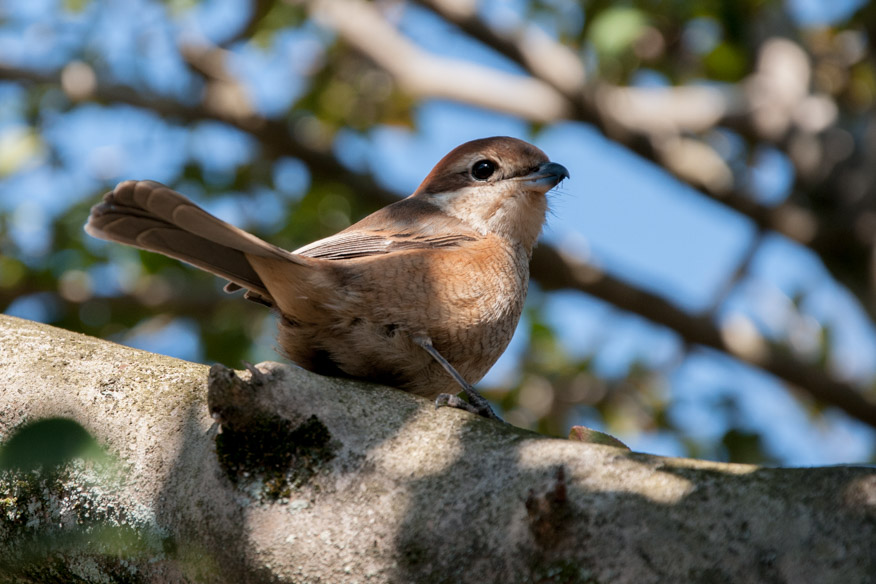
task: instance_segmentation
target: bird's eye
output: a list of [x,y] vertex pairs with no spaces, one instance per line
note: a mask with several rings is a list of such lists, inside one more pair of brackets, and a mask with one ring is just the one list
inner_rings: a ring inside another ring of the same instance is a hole
[[473,165],[471,172],[472,176],[477,180],[485,180],[491,176],[496,169],[495,163],[486,159],[478,161]]

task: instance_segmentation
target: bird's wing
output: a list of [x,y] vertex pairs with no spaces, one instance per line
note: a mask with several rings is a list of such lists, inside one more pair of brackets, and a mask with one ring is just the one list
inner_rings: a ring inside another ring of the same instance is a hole
[[297,250],[295,254],[316,258],[334,260],[353,259],[376,255],[381,255],[406,250],[443,248],[455,246],[465,241],[472,241],[474,237],[458,234],[450,234],[439,236],[432,236],[400,234],[382,232],[352,232],[350,233],[340,233],[325,239],[319,240]]
[[292,253],[309,257],[333,260],[351,259],[415,249],[432,249],[453,247],[467,241],[472,241],[479,238],[479,234],[462,222],[445,214],[432,204],[409,198],[383,208],[350,227],[330,237],[316,241],[297,250]]

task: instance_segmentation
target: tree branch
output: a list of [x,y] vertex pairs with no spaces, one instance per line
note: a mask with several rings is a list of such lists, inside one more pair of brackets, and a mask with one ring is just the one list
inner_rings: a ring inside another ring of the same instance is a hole
[[212,582],[345,581],[353,573],[378,581],[423,581],[438,574],[453,582],[533,582],[564,574],[567,580],[617,581],[688,580],[699,573],[723,581],[760,581],[766,569],[778,581],[863,581],[872,574],[872,542],[876,536],[876,470],[863,468],[771,469],[633,454],[616,447],[552,439],[448,409],[435,410],[429,401],[388,388],[315,376],[296,368],[267,364],[241,377],[221,366],[207,367],[150,354],[30,322],[0,315],[0,434],[9,438],[25,422],[59,416],[79,421],[118,462],[111,472],[75,457],[63,467],[37,473],[8,469],[1,473],[0,568],[11,578],[105,581],[119,577],[166,582]]

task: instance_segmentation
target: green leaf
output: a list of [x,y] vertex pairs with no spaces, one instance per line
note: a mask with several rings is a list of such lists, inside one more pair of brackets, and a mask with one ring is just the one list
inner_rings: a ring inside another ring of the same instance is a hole
[[22,262],[7,256],[0,256],[0,288],[12,288],[19,284],[24,279],[27,270],[25,265]]
[[725,433],[722,443],[726,450],[728,455],[728,460],[738,463],[757,464],[762,464],[772,462],[764,450],[761,438],[758,434],[734,428]]
[[45,149],[40,135],[28,127],[18,126],[11,126],[0,133],[0,178],[9,175],[21,169],[31,162],[43,155]]
[[168,9],[168,12],[172,15],[178,16],[186,13],[193,9],[199,3],[198,0],[166,0],[165,3]]
[[260,19],[251,40],[258,46],[265,48],[270,46],[277,32],[289,28],[299,27],[305,22],[307,15],[306,9],[302,5],[280,1],[272,3],[265,15]]
[[617,7],[604,10],[596,16],[590,28],[590,40],[598,52],[608,55],[617,55],[629,49],[641,35],[648,23],[646,15],[640,10],[629,7]]
[[75,421],[63,418],[49,418],[30,423],[18,429],[0,448],[0,469],[5,470],[17,469],[27,471],[40,467],[51,468],[63,465],[75,458],[98,460],[106,459],[107,455],[88,431]]
[[724,81],[737,81],[743,77],[748,69],[747,57],[744,51],[734,44],[724,42],[717,45],[714,50],[705,57],[704,62],[708,71],[713,79]]
[[77,13],[81,13],[90,5],[90,0],[63,0],[63,6],[68,12]]

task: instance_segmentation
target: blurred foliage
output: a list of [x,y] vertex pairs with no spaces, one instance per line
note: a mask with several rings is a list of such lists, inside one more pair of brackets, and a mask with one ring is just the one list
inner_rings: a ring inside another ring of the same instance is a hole
[[379,123],[412,126],[411,112],[413,101],[397,89],[390,75],[344,45],[335,45],[329,49],[325,57],[326,64],[313,76],[311,89],[296,105],[296,109],[312,112],[323,125],[321,130],[333,133],[343,128],[364,131]]
[[107,461],[107,455],[85,428],[75,421],[62,418],[50,418],[33,422],[22,427],[0,445],[0,471],[7,470],[29,471],[39,469],[48,470],[64,465],[75,458],[100,462]]
[[620,4],[603,0],[587,2],[587,17],[580,31],[579,42],[585,41],[597,51],[601,76],[613,82],[627,81],[641,66],[662,73],[670,83],[678,83],[697,78],[737,82],[750,68],[753,51],[757,44],[756,18],[782,18],[780,3],[768,0],[749,0],[741,2],[656,2],[641,0]]
[[[57,326],[127,343],[178,324],[197,338],[185,358],[231,364],[273,358],[273,317],[262,307],[225,294],[214,277],[167,258],[90,240],[81,230],[89,209],[119,176],[111,170],[126,167],[106,151],[109,171],[97,164],[87,173],[58,144],[57,127],[85,111],[96,118],[113,107],[100,99],[75,98],[52,83],[13,80],[0,83],[0,179],[13,180],[38,167],[79,197],[58,196],[40,249],[27,249],[11,231],[32,221],[23,215],[40,211],[9,203],[0,210],[0,310],[24,312]],[[847,115],[870,110],[876,100],[876,76],[867,43],[868,12],[863,12],[833,26],[803,29],[788,19],[785,3],[774,0],[675,2],[593,0],[583,3],[535,0],[524,4],[530,18],[564,39],[605,81],[634,84],[644,72],[665,84],[737,82],[752,69],[760,43],[776,30],[794,37],[805,46],[813,58],[813,87],[834,97]],[[545,317],[543,302],[536,293],[526,312],[526,348],[515,379],[507,387],[487,391],[512,422],[555,436],[567,436],[572,425],[581,423],[616,433],[665,433],[675,438],[690,455],[757,462],[773,462],[760,436],[747,428],[729,404],[721,404],[732,421],[724,433],[712,442],[690,438],[668,416],[669,368],[634,359],[622,374],[604,375],[598,367],[598,347],[588,352],[563,346]],[[271,119],[283,121],[300,142],[331,156],[339,135],[361,137],[377,126],[416,128],[418,102],[402,92],[385,71],[328,33],[317,30],[303,3],[252,1],[249,20],[216,42],[223,50],[255,53],[280,78],[296,53],[282,45],[293,35],[309,36],[308,62],[300,66],[301,89],[274,102]],[[375,200],[361,196],[341,177],[308,165],[253,139],[237,160],[223,158],[224,144],[209,156],[198,153],[196,134],[204,125],[176,112],[167,116],[167,134],[181,133],[181,145],[167,155],[164,181],[205,204],[221,207],[240,226],[288,250],[333,233],[375,209]],[[105,6],[97,1],[63,0],[58,17],[44,29],[67,35],[67,61],[81,60],[104,82],[188,106],[197,103],[210,79],[187,65],[177,48],[159,44],[184,19],[204,19],[211,6],[196,0],[174,0],[160,5],[151,28],[133,43],[138,55],[121,57],[91,38],[89,29]],[[739,145],[734,159],[747,172],[757,150],[739,135],[718,137]],[[289,189],[281,178],[287,164],[299,164],[310,176],[301,189]],[[827,364],[833,342],[830,326],[823,326],[811,360]],[[180,80],[149,68],[151,54],[179,74]],[[155,135],[142,138],[155,150],[168,148],[156,122]],[[273,202],[260,214],[260,193],[272,193]],[[2,14],[0,26],[14,28],[18,17]],[[769,339],[781,347],[791,346],[787,338]],[[49,181],[34,180],[26,185],[45,188]],[[231,124],[213,121],[222,130],[232,132]],[[39,73],[53,67],[43,63],[33,68]]]
[[93,574],[112,574],[120,581],[126,581],[133,574],[132,565],[139,561],[148,561],[171,550],[165,537],[138,523],[142,518],[125,517],[111,498],[119,474],[116,459],[104,450],[84,427],[69,418],[51,418],[31,422],[16,429],[0,445],[0,544],[5,552],[0,559],[0,582],[32,582],[34,574],[60,582],[94,581]]
[[632,51],[635,43],[641,39],[645,33],[648,22],[645,13],[634,8],[620,6],[608,8],[597,14],[593,19],[589,33],[589,39],[599,54],[609,56],[616,56],[627,51]]
[[264,48],[268,48],[274,40],[276,34],[292,27],[302,26],[308,16],[304,5],[285,2],[263,2],[254,4],[253,10],[257,11],[261,6],[263,14],[255,14],[254,20],[257,24],[251,36],[252,42]]

